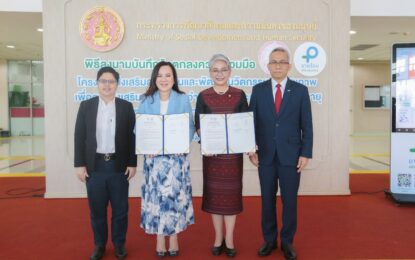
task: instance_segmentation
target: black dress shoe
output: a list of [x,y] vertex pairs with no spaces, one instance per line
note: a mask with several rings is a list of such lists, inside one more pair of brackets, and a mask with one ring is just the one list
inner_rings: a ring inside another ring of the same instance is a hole
[[115,249],[115,255],[117,258],[118,259],[124,259],[127,255],[127,253],[124,246],[116,246]]
[[225,248],[225,253],[227,256],[232,258],[235,257],[237,252],[235,248],[228,248],[226,245]]
[[101,259],[105,252],[105,246],[95,246],[94,250],[91,256],[90,255],[90,260],[97,260]]
[[156,251],[156,256],[160,258],[165,258],[163,257],[167,256],[167,252],[165,251]]
[[168,254],[170,257],[175,257],[179,255],[179,250],[170,250],[169,249]]
[[220,246],[213,246],[211,251],[213,255],[217,256],[221,254],[225,246],[225,242],[224,240]]
[[258,255],[261,256],[267,256],[271,254],[271,252],[277,248],[277,243],[275,242],[265,242],[258,251]]
[[297,259],[297,255],[292,245],[290,244],[281,244],[281,248],[284,253],[284,255],[285,259],[290,260],[295,260]]

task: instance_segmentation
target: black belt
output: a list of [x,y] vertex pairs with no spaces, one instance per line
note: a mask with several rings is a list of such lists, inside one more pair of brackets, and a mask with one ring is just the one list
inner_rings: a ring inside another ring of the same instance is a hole
[[116,154],[114,153],[108,153],[104,154],[96,153],[96,158],[98,159],[102,159],[106,161],[113,160],[117,159],[116,158]]

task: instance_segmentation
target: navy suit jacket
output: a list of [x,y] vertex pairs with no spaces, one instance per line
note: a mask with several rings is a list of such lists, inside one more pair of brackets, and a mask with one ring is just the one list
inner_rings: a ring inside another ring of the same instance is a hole
[[[96,125],[99,101],[99,97],[95,97],[88,100],[81,102],[77,116],[75,127],[75,149],[74,166],[77,167],[86,166],[88,172],[95,171],[95,161],[97,145],[96,134]],[[116,121],[115,132],[115,142],[116,164],[117,170],[124,172],[127,167],[137,167],[137,157],[135,153],[135,136],[134,132],[135,122],[135,115],[133,107],[131,103],[119,98],[115,98]]]
[[313,136],[312,115],[309,95],[307,87],[292,80],[288,79],[284,92],[282,102],[279,113],[276,113],[272,89],[271,79],[253,86],[250,102],[250,110],[253,111],[255,123],[255,133],[260,165],[268,165],[272,163],[276,152],[281,165],[286,166],[293,166],[297,165],[299,156],[312,158]]

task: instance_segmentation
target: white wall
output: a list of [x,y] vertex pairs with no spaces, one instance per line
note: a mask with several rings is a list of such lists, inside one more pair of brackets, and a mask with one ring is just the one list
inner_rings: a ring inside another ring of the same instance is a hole
[[[415,1],[411,0],[363,0],[350,0],[350,12],[351,16],[415,16]],[[0,11],[19,12],[42,12],[43,9],[42,0],[0,0]],[[44,0],[45,2],[54,0]]]
[[0,11],[11,12],[42,12],[42,0],[0,0]]
[[354,0],[350,0],[351,5],[350,12],[351,16],[415,16],[415,1],[411,0]]

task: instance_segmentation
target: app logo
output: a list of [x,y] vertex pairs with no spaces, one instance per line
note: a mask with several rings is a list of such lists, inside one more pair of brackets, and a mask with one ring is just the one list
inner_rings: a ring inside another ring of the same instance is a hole
[[100,6],[92,9],[85,13],[81,20],[80,25],[80,35],[85,44],[92,49],[96,51],[103,52],[109,51],[117,47],[121,42],[123,38],[124,32],[124,25],[122,20],[120,16],[113,10],[107,7]]
[[305,76],[315,76],[322,72],[326,64],[326,54],[323,48],[319,44],[312,42],[305,42],[298,47],[295,52],[294,57],[294,65],[298,72]]

